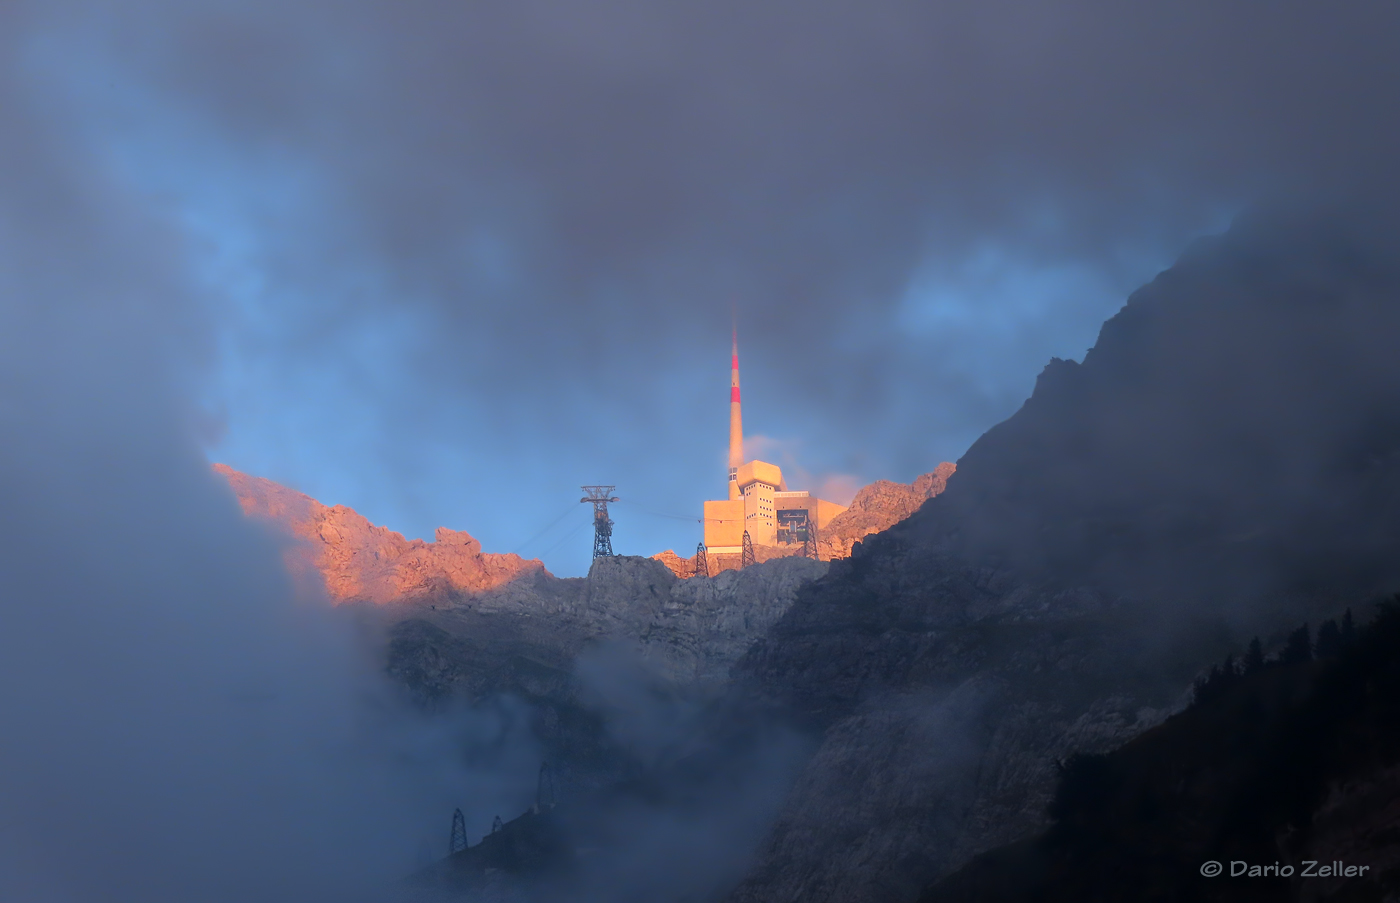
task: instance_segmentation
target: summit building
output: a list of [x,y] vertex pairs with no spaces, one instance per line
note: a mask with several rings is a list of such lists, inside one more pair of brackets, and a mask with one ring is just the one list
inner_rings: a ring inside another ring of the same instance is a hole
[[704,543],[709,555],[741,554],[744,533],[748,531],[752,544],[768,546],[802,544],[813,531],[817,534],[845,507],[814,497],[807,491],[789,491],[778,465],[756,460],[744,462],[741,402],[736,332],[733,338],[731,359],[730,424],[727,499],[704,502]]

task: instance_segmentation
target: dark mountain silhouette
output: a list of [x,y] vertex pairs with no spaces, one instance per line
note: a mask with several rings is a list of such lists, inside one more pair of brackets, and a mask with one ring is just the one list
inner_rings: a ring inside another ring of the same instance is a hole
[[1400,242],[1393,217],[1280,209],[1254,211],[1222,236],[1201,240],[1106,322],[1083,362],[1052,360],[1022,410],[981,437],[963,457],[944,497],[916,517],[907,534],[928,543],[953,533],[968,553],[998,555],[1030,571],[1178,604],[1243,605],[1263,596],[1307,597],[1388,590],[1400,572],[1393,553],[1400,536]]
[[1230,653],[1243,656],[1254,633],[1275,647],[1300,623],[1341,615],[1343,604],[1400,587],[1400,234],[1393,216],[1280,206],[1244,216],[1224,235],[1200,241],[1111,318],[1083,362],[1052,361],[1022,409],[973,444],[940,494],[903,522],[859,545],[823,579],[809,586],[735,669],[756,692],[791,708],[822,738],[735,900],[913,901],[922,887],[985,851],[1041,832],[1062,761],[1073,755],[1107,753],[1181,707],[1201,670]]

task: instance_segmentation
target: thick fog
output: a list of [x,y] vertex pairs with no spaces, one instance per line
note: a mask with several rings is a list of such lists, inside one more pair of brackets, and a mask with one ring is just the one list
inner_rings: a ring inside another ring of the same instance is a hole
[[[528,736],[499,714],[463,711],[431,722],[414,714],[379,677],[379,654],[321,599],[294,597],[277,539],[244,519],[227,486],[210,472],[199,447],[190,387],[201,379],[213,344],[193,287],[177,265],[180,238],[86,175],[5,79],[0,81],[0,499],[0,899],[48,903],[355,899],[445,851],[452,806],[461,805],[483,833],[491,815],[529,802],[539,755]],[[474,748],[496,750],[467,768],[465,755]]]

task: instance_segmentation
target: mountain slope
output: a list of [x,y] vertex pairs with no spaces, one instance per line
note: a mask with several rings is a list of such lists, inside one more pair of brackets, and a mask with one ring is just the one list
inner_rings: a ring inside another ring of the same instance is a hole
[[734,900],[899,901],[979,852],[1043,829],[1059,758],[1112,749],[1178,707],[1193,674],[1249,637],[1336,613],[1338,602],[1400,586],[1400,415],[1400,233],[1393,220],[1268,211],[1241,219],[1226,235],[1200,242],[1109,320],[1083,364],[1052,361],[1022,409],[973,444],[942,492],[905,521],[870,539],[809,588],[736,668],[758,693],[796,709],[824,738]]
[[1086,580],[1138,596],[1195,600],[1208,605],[1284,594],[1303,600],[1327,592],[1384,592],[1400,573],[1390,553],[1400,539],[1400,363],[1394,351],[1400,323],[1397,227],[1393,218],[1280,209],[1255,212],[1224,235],[1199,242],[1108,320],[1082,364],[1052,360],[1022,410],[981,437],[968,451],[946,493],[918,519],[921,542],[956,532],[965,551],[1005,558],[1027,571]]
[[[1340,641],[1324,660],[1257,666],[1213,696],[1105,756],[1071,760],[1061,774],[1053,807],[1056,823],[1036,840],[989,852],[923,893],[920,903],[998,903],[1130,899],[1253,900],[1391,900],[1400,888],[1400,837],[1395,830],[1400,774],[1400,609],[1390,605],[1354,642]],[[1231,874],[1231,863],[1292,866],[1285,874]],[[1223,864],[1221,876],[1203,877],[1199,868],[1209,860]],[[1334,862],[1346,863],[1336,875]]]
[[948,480],[956,470],[956,464],[944,461],[930,473],[921,475],[908,485],[881,479],[859,490],[846,510],[836,516],[818,538],[822,559],[831,560],[849,557],[854,544],[873,534],[885,531],[915,513],[925,501],[940,494],[946,489]]

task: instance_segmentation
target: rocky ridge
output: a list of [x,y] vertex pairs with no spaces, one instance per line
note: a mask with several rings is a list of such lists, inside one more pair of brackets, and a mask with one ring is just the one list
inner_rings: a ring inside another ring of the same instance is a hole
[[[681,579],[657,560],[626,556],[595,560],[587,578],[555,578],[539,561],[482,552],[479,542],[466,533],[439,527],[433,543],[406,539],[344,506],[330,507],[279,484],[216,464],[213,468],[228,481],[246,514],[269,521],[298,542],[288,550],[292,568],[319,576],[333,602],[378,606],[393,603],[378,620],[399,639],[410,633],[424,639],[420,649],[399,641],[392,669],[414,687],[435,698],[464,688],[473,697],[492,692],[491,669],[522,650],[548,667],[565,669],[585,644],[610,640],[627,646],[665,678],[674,682],[710,684],[724,680],[730,666],[788,608],[799,586],[824,574],[828,564],[801,558],[784,558],[740,571],[724,571],[711,578]],[[429,641],[432,637],[469,637],[469,645]],[[508,653],[496,654],[481,638],[495,638]]]
[[439,526],[433,543],[405,539],[403,535],[373,523],[345,505],[328,506],[301,493],[267,479],[247,475],[217,463],[213,469],[228,481],[246,515],[273,523],[300,543],[288,551],[288,565],[299,579],[319,580],[332,601],[394,602],[413,597],[479,593],[531,574],[547,574],[541,562],[510,554],[483,553],[479,542],[467,533]]
[[909,484],[880,480],[859,490],[847,509],[833,519],[819,537],[819,546],[822,560],[835,560],[849,557],[854,544],[869,536],[886,530],[918,511],[925,501],[941,494],[947,487],[948,479],[956,472],[957,464],[945,462],[938,465],[932,472],[921,475]]

